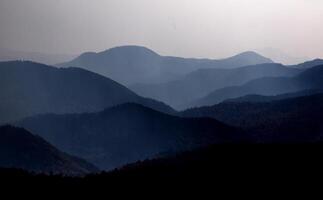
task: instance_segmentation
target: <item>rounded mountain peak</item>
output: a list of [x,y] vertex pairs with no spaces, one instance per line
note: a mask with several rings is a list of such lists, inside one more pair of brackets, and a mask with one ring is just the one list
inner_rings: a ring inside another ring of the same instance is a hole
[[247,51],[243,52],[235,56],[242,57],[251,57],[249,56],[257,57],[261,57],[265,58],[265,57],[253,51]]
[[252,64],[254,62],[259,63],[257,64],[264,63],[273,63],[273,61],[272,60],[257,53],[253,51],[248,51],[244,52],[232,57],[233,59],[244,60],[248,60],[253,61],[249,64]]
[[118,46],[120,47],[115,47],[107,50],[100,53],[98,54],[102,54],[125,55],[137,55],[154,56],[159,56],[157,53],[145,47],[141,46]]

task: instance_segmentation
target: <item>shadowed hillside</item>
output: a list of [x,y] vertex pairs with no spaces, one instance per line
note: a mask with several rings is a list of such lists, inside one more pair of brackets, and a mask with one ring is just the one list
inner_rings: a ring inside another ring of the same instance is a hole
[[39,173],[48,173],[74,175],[84,175],[87,173],[91,173],[98,172],[97,168],[91,164],[81,159],[74,157],[68,155],[58,150],[41,138],[37,136],[33,135],[27,131],[23,129],[9,126],[2,126],[0,129],[0,168],[17,168]]
[[161,113],[137,104],[124,104],[98,113],[88,114],[54,115],[43,115],[29,118],[17,124],[43,137],[53,144],[64,151],[84,158],[92,162],[103,169],[112,169],[128,163],[185,150],[216,143],[237,143],[250,142],[248,137],[237,129],[231,127],[212,119],[206,118],[193,119],[177,117]]
[[256,103],[252,102],[227,102],[208,107],[204,107],[187,110],[181,113],[183,116],[194,117],[211,117],[228,124],[242,128],[249,133],[253,133],[254,136],[259,142],[264,143],[268,142],[273,143],[295,143],[306,143],[321,142],[323,134],[323,95],[321,94],[301,97],[281,100]]

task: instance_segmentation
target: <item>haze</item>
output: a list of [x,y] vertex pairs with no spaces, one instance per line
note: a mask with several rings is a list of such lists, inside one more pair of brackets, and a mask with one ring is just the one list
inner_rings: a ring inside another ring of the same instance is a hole
[[0,47],[18,50],[60,54],[77,54],[87,51],[99,51],[116,46],[127,45],[140,45],[148,47],[164,55],[171,55],[189,57],[203,57],[216,58],[229,56],[243,51],[270,48],[278,49],[291,55],[312,58],[323,57],[323,1],[318,0],[169,0],[24,0],[0,0]]

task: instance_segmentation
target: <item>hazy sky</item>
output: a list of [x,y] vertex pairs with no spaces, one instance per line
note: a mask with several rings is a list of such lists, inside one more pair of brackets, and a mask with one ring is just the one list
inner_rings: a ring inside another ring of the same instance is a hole
[[189,57],[223,57],[243,51],[248,50],[267,48],[276,48],[296,56],[323,57],[323,0],[0,0],[0,47],[5,48],[51,53],[69,53],[76,54],[86,51],[99,51],[116,46],[128,44],[142,45],[151,48],[164,55],[175,55]]

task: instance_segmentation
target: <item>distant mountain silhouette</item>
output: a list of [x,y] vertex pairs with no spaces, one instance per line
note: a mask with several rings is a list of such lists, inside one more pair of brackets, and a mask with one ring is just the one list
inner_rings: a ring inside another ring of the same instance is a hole
[[323,134],[323,94],[317,94],[308,96],[286,99],[277,101],[256,103],[254,102],[227,102],[208,107],[204,107],[187,110],[181,113],[183,116],[192,117],[211,117],[231,125],[243,128],[246,132],[251,133],[256,137],[259,142],[271,142],[275,143],[284,142],[290,143],[295,142],[299,143],[316,142],[322,142]]
[[311,96],[311,95],[323,93],[323,90],[305,90],[303,91],[297,92],[284,94],[273,96],[252,95],[247,95],[245,96],[232,99],[229,99],[223,102],[247,102],[251,103],[264,102],[269,102],[274,101],[287,99],[306,96]]
[[29,60],[35,62],[53,65],[57,63],[72,59],[76,57],[76,55],[55,54],[49,54],[36,52],[32,52],[20,51],[8,49],[0,48],[0,61],[5,61],[24,60]]
[[27,131],[23,129],[10,126],[2,126],[0,129],[0,168],[16,168],[23,169],[34,172],[43,173],[48,173],[72,175],[82,175],[82,174],[98,172],[97,168],[91,164],[83,160],[66,154],[58,150],[41,138],[37,136],[33,135]]
[[176,152],[216,143],[231,143],[248,141],[248,139],[244,134],[237,129],[223,124],[215,120],[206,118],[196,119],[182,118],[161,113],[137,104],[126,104],[107,109],[102,112],[90,114],[48,115],[42,115],[25,119],[17,124],[43,137],[62,150],[69,153],[86,159],[103,169],[112,169],[128,163],[155,157],[168,152]]
[[306,69],[321,65],[323,65],[323,60],[321,59],[317,59],[309,61],[296,65],[294,65],[294,67]]
[[280,64],[273,64],[262,64],[231,69],[201,69],[184,76],[178,80],[166,83],[158,84],[137,84],[129,87],[134,91],[143,96],[160,100],[178,109],[182,109],[186,105],[195,100],[203,97],[215,90],[226,87],[242,85],[254,79],[271,76],[272,77],[284,76],[289,77],[294,76],[304,71],[296,68],[286,67]]
[[37,114],[48,113],[56,113],[60,114],[67,113],[73,113],[94,112],[101,111],[108,107],[124,103],[131,102],[139,103],[163,112],[171,113],[175,111],[165,104],[149,99],[143,98],[118,83],[100,75],[78,68],[71,68],[61,69],[31,62],[24,62],[17,61],[13,62],[0,62],[0,124],[17,120]]
[[282,77],[268,77],[254,80],[247,83],[241,86],[229,87],[217,90],[211,93],[205,97],[198,100],[188,106],[191,107],[213,105],[229,99],[241,97],[247,95],[261,95],[270,96],[301,91],[302,90],[319,90],[323,89],[323,65],[321,66],[314,67],[307,70],[295,77],[290,78]]
[[232,68],[256,64],[269,63],[273,62],[269,59],[264,57],[253,52],[247,52],[225,59],[218,60],[202,59],[190,59],[174,57],[162,56],[144,47],[134,46],[123,46],[114,48],[98,53],[89,52],[83,54],[77,58],[67,63],[57,64],[61,67],[81,67],[108,77],[123,84],[128,85],[139,83],[154,83],[165,82],[177,79],[179,76],[184,75],[198,69],[205,68]]
[[[260,55],[258,53],[251,51],[247,51],[226,59],[220,60],[224,63],[219,63],[219,66],[217,67],[224,68],[235,68],[239,66],[246,66],[259,64],[270,63],[274,62],[270,59]],[[210,67],[212,67],[211,65]]]

